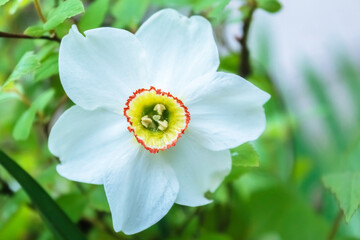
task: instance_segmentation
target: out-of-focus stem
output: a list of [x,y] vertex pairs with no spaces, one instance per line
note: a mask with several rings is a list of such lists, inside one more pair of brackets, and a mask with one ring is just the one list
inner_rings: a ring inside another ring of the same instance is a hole
[[254,1],[249,1],[247,4],[251,7],[247,17],[244,20],[242,28],[243,35],[239,40],[239,42],[241,46],[240,58],[240,62],[239,69],[238,68],[239,75],[245,78],[251,73],[250,54],[247,42],[251,23],[252,21],[253,14],[256,9],[256,2]]
[[0,32],[0,38],[8,38],[25,39],[41,39],[53,41],[60,42],[61,40],[56,36],[52,37],[46,36],[35,37],[23,34],[16,34],[12,33]]
[[38,15],[42,22],[45,23],[46,21],[46,20],[42,12],[41,7],[38,0],[34,0],[34,4]]
[[335,237],[339,227],[342,219],[343,217],[343,211],[340,209],[338,214],[334,221],[329,234],[327,240],[333,240]]

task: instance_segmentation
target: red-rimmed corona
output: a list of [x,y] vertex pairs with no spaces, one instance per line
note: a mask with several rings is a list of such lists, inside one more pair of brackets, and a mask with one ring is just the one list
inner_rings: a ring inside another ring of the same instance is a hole
[[190,121],[190,114],[187,107],[183,103],[181,100],[168,93],[154,87],[150,87],[149,89],[139,89],[132,94],[128,99],[124,109],[124,113],[130,125],[127,129],[133,133],[138,142],[143,145],[146,149],[152,153],[157,153],[161,150],[165,150],[173,146],[175,146],[178,140],[185,131]]

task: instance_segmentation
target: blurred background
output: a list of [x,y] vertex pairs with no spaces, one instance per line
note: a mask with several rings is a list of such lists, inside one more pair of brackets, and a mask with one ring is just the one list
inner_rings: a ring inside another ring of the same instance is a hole
[[[260,0],[68,0],[0,0],[0,149],[8,154],[39,183],[89,239],[171,239],[250,240],[319,240],[324,239],[355,240],[360,238],[360,173],[360,4],[357,0],[296,0],[290,1]],[[175,205],[161,221],[152,227],[136,235],[128,236],[113,231],[111,218],[103,187],[69,181],[59,176],[54,168],[58,162],[47,150],[47,140],[49,129],[59,115],[72,104],[65,94],[59,81],[57,60],[60,39],[67,33],[72,24],[76,24],[81,31],[102,26],[123,28],[133,32],[152,14],[161,8],[174,8],[186,15],[202,15],[211,21],[221,57],[220,70],[239,74],[270,94],[272,98],[265,106],[267,125],[265,132],[258,140],[233,149],[233,170],[214,194],[209,192],[208,197],[214,199],[213,204],[195,208]],[[0,164],[0,239],[55,239],[51,229],[42,219],[37,209],[16,180]],[[64,4],[73,4],[69,9]]]

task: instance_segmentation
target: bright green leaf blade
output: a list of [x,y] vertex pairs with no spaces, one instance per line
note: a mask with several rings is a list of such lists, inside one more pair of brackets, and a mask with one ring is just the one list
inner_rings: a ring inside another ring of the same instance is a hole
[[38,96],[38,98],[32,103],[31,107],[24,112],[20,117],[16,123],[13,132],[13,136],[15,140],[26,140],[28,137],[30,133],[32,125],[35,120],[36,114],[36,112],[42,112],[46,106],[50,101],[53,97],[55,93],[55,89],[49,89]]
[[258,167],[259,165],[259,159],[258,155],[253,146],[249,143],[245,143],[237,147],[238,148],[231,149],[232,163],[233,166],[238,167]]
[[36,110],[32,108],[29,108],[22,114],[16,123],[14,128],[12,134],[15,140],[23,140],[27,139],[30,133],[32,125],[35,119],[36,114]]
[[143,17],[145,13],[148,6],[149,2],[148,0],[121,0],[123,1],[118,1],[112,9],[112,13],[115,18],[116,18],[115,27],[122,28],[126,27],[135,28],[139,23]]
[[86,30],[99,27],[103,22],[107,12],[109,4],[109,0],[97,0],[89,6],[86,10],[84,14],[81,18],[78,25],[79,29],[83,32]]
[[43,26],[31,26],[27,28],[24,32],[24,34],[26,34],[30,36],[37,37],[39,37],[43,35],[46,31],[47,30],[44,30]]
[[52,76],[56,74],[58,74],[58,53],[54,53],[45,59],[42,63],[40,68],[36,70],[35,75],[35,81],[40,81],[47,78]]
[[10,99],[20,99],[19,95],[13,92],[0,92],[0,102],[3,101]]
[[257,6],[262,9],[266,11],[271,13],[275,13],[281,10],[282,6],[277,0],[258,0],[257,3],[258,4]]
[[322,180],[326,188],[328,188],[336,197],[341,208],[344,212],[346,221],[347,223],[358,208],[359,208],[360,204],[360,190],[359,186],[360,180],[360,172],[346,172],[342,173],[333,173],[325,175]]
[[73,221],[78,221],[81,217],[83,213],[86,206],[86,204],[88,200],[86,196],[82,194],[77,193],[73,193],[71,194],[63,195],[56,200],[57,204],[63,209],[69,218]]
[[19,79],[23,76],[30,73],[34,71],[39,67],[40,67],[40,63],[38,59],[35,54],[31,51],[30,52],[26,52],[20,60],[18,64],[16,66],[12,73],[2,87],[4,87],[11,82]]
[[84,12],[84,8],[82,2],[79,0],[68,0],[66,1],[60,1],[59,5],[54,11],[49,14],[47,21],[44,25],[44,29],[47,30],[51,30],[55,28],[57,26],[62,23],[67,19],[74,16]]
[[53,97],[55,93],[55,90],[53,89],[49,89],[38,96],[37,98],[33,103],[31,107],[32,108],[36,111],[42,112],[46,106],[50,101]]
[[19,183],[31,199],[41,213],[41,215],[45,218],[47,223],[50,224],[52,229],[60,236],[65,240],[85,240],[84,236],[77,227],[73,224],[69,218],[60,208],[54,201],[35,180],[16,163],[0,150],[0,163]]

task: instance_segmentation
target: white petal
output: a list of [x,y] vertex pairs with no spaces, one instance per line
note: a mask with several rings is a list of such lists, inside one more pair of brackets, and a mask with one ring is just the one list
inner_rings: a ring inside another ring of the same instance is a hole
[[212,76],[209,75],[197,80],[197,85],[193,87],[192,91],[189,90],[184,103],[189,109],[191,120],[186,134],[199,143],[212,150],[220,150],[233,148],[245,142],[257,139],[265,128],[266,121],[264,111],[262,105],[269,99],[269,95],[256,87],[252,84],[239,76],[232,74],[219,72]]
[[147,228],[159,221],[169,210],[174,203],[178,192],[179,186],[174,172],[166,161],[160,158],[159,155],[150,153],[143,148],[139,151],[131,151],[128,155],[126,164],[117,167],[113,167],[107,175],[105,183],[105,189],[112,215],[114,227],[115,231],[122,231],[127,234],[134,234]]
[[138,144],[133,140],[133,136],[127,131],[127,123],[124,117],[114,113],[102,109],[91,111],[84,110],[78,106],[74,106],[66,111],[57,121],[51,131],[49,138],[49,150],[56,156],[60,158],[61,164],[57,166],[59,174],[71,180],[96,184],[103,184],[103,177],[106,172],[109,165],[123,156],[129,147],[137,148]]
[[145,22],[140,28],[135,35],[141,42],[147,53],[150,64],[149,77],[154,83],[155,87],[160,88],[165,91],[169,91],[176,96],[180,98],[183,87],[190,83],[196,78],[210,72],[214,72],[218,68],[219,62],[218,52],[210,23],[204,18],[199,16],[195,16],[188,18],[171,9],[166,9],[156,13]]
[[61,82],[68,96],[78,105],[86,109],[91,110],[100,107],[106,107],[116,112],[122,112],[125,102],[132,92],[144,86],[147,81],[147,74],[146,65],[144,62],[145,56],[140,43],[134,35],[124,30],[112,28],[99,28],[91,30],[85,32],[86,38],[73,26],[68,35],[65,36],[61,42],[59,54],[59,69]]
[[207,191],[214,192],[223,180],[226,175],[228,175],[231,169],[231,156],[229,150],[217,151],[212,151],[189,139],[185,133],[179,140],[176,146],[169,149],[164,152],[167,158],[171,159],[171,164],[175,172],[180,185],[179,193],[175,203],[188,206],[199,206],[211,202],[210,200],[204,197],[204,195]]

